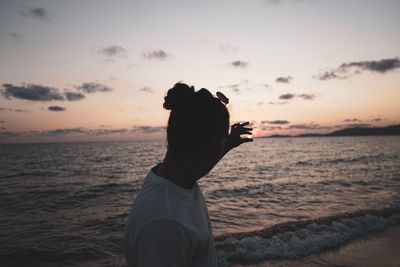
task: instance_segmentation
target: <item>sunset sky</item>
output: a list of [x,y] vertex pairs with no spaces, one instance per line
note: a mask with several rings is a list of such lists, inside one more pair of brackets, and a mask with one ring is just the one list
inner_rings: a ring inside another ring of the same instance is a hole
[[28,1],[0,0],[0,142],[63,141],[78,140],[135,140],[163,138],[168,112],[161,107],[167,90],[176,82],[182,81],[199,89],[203,87],[214,93],[221,90],[230,100],[231,121],[252,121],[255,127],[255,136],[278,134],[313,132],[328,132],[350,126],[382,126],[400,123],[400,0],[355,0],[341,1],[319,0],[280,0],[126,1],[75,1]]

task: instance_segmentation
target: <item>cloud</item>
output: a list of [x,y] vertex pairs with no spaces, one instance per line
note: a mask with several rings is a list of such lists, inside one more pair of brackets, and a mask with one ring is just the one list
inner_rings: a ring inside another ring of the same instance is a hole
[[348,119],[342,120],[345,122],[360,122],[362,121],[356,118],[352,118],[354,119]]
[[101,49],[97,52],[108,57],[126,57],[127,55],[127,50],[124,48],[118,45],[111,45],[113,46],[109,46]]
[[159,132],[163,132],[165,131],[165,127],[161,126],[133,126],[133,132],[147,134],[155,133]]
[[21,42],[22,40],[22,35],[18,33],[14,32],[8,32],[8,34],[13,40],[17,42]]
[[391,58],[389,59],[382,59],[378,61],[361,61],[357,62],[343,63],[340,67],[341,69],[358,68],[362,70],[367,70],[375,72],[383,73],[397,68],[400,68],[400,62],[399,58]]
[[230,65],[236,68],[244,68],[248,67],[249,63],[248,62],[240,61],[242,60],[238,60],[231,62]]
[[22,11],[21,14],[22,16],[27,17],[28,17],[40,20],[49,21],[50,19],[49,13],[48,12],[45,8],[41,7],[29,7]]
[[219,48],[220,51],[223,52],[234,52],[238,51],[239,48],[235,46],[227,45],[221,45]]
[[282,3],[282,0],[262,0],[267,4],[271,4],[278,5]]
[[270,4],[278,6],[279,5],[284,3],[284,2],[288,3],[288,2],[292,3],[296,3],[303,2],[312,1],[310,0],[285,0],[287,1],[283,0],[263,0],[264,3],[269,5]]
[[248,85],[249,81],[249,79],[246,79],[241,82],[233,84],[231,84],[223,86],[218,86],[219,89],[227,88],[228,89],[234,92],[234,93],[238,93],[242,90],[244,86]]
[[372,124],[362,123],[355,123],[353,124],[348,124],[344,126],[347,127],[359,127],[363,128],[366,127],[370,127],[371,125]]
[[289,94],[283,94],[279,96],[279,99],[283,100],[287,100],[292,99],[297,95],[293,94],[287,93]]
[[264,121],[260,122],[263,124],[267,124],[282,125],[289,124],[290,122],[286,120],[275,120],[273,121]]
[[85,96],[83,93],[77,92],[66,91],[65,93],[64,91],[64,94],[65,98],[69,101],[77,101],[82,99],[86,97]]
[[68,90],[64,90],[64,94],[57,88],[42,85],[34,84],[24,84],[20,86],[15,85],[11,84],[2,84],[3,89],[0,89],[0,95],[7,99],[19,99],[33,101],[49,101],[58,100],[77,101],[86,97],[84,93],[105,92],[112,91],[112,88],[104,84],[92,82],[87,82],[80,85],[75,88],[83,92],[77,92]]
[[291,125],[286,129],[293,129],[310,130],[320,129],[324,129],[327,127],[321,126],[318,124],[310,123],[308,124],[297,124]]
[[65,107],[57,106],[49,106],[48,109],[50,111],[56,112],[65,111],[66,109]]
[[280,126],[276,126],[266,125],[262,125],[260,128],[260,130],[265,131],[269,131],[280,130],[284,129]]
[[168,57],[170,57],[170,55],[166,52],[164,50],[158,49],[160,50],[146,51],[142,52],[142,56],[147,59],[148,59],[152,60],[150,59],[164,60]]
[[118,129],[98,129],[91,131],[92,134],[97,135],[102,135],[119,134],[128,133],[129,131],[129,129],[124,128],[120,128]]
[[34,84],[30,84],[26,85],[18,86],[11,84],[2,84],[4,90],[0,90],[0,94],[4,96],[7,100],[13,98],[34,101],[47,101],[60,100],[64,100],[64,97],[58,89],[56,88],[45,86]]
[[32,111],[22,109],[18,109],[6,108],[0,107],[0,111],[4,111],[19,112],[30,112]]
[[140,88],[139,91],[148,93],[152,93],[153,91],[154,90],[150,87],[147,86]]
[[317,97],[313,94],[300,94],[296,96],[299,97],[305,100],[314,100],[315,97]]
[[0,123],[5,123],[5,121],[3,120],[1,120]]
[[76,87],[77,89],[82,91],[86,93],[103,92],[108,92],[113,90],[112,88],[104,84],[93,82],[86,82],[81,85]]
[[13,137],[19,136],[19,134],[15,132],[7,131],[0,131],[0,138],[4,138]]
[[159,126],[135,126],[131,129],[123,128],[107,129],[103,128],[91,129],[81,127],[67,128],[60,128],[51,130],[37,131],[14,132],[8,131],[0,131],[0,138],[17,137],[68,137],[75,136],[73,137],[86,136],[101,136],[121,134],[148,134],[159,133],[165,132],[165,127]]
[[360,61],[344,63],[338,67],[329,71],[325,71],[317,75],[313,76],[313,78],[321,80],[340,79],[346,79],[356,74],[362,73],[363,71],[367,71],[379,73],[385,73],[395,69],[400,68],[400,59],[396,57],[397,58],[391,58],[374,61],[375,60],[369,61]]
[[289,76],[285,77],[280,77],[276,78],[275,82],[276,81],[278,83],[290,83],[293,79],[293,77]]
[[314,95],[316,94],[294,94],[286,93],[288,94],[283,94],[279,96],[279,99],[283,100],[287,100],[294,99],[296,97],[301,98],[305,100],[314,100],[316,96]]
[[268,103],[268,104],[273,105],[284,105],[290,103],[287,101],[277,101],[275,102],[271,101],[269,102]]
[[23,109],[10,109],[11,111],[18,112],[31,112],[31,111]]
[[241,89],[239,88],[231,88],[232,91],[237,94],[239,93]]
[[61,128],[52,130],[42,131],[36,131],[24,132],[23,135],[26,136],[61,136],[82,135],[99,136],[115,134],[128,133],[129,129],[124,128],[116,129],[89,129],[81,127],[77,127],[73,128]]
[[370,120],[372,122],[378,122],[384,120],[381,118],[375,118]]
[[323,80],[336,79],[344,79],[348,78],[348,77],[342,74],[343,75],[339,75],[334,72],[336,71],[326,71],[312,77],[315,79]]

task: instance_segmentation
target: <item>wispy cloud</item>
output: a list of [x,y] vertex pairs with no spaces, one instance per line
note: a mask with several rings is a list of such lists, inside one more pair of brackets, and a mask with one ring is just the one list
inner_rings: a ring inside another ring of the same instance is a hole
[[49,111],[58,112],[65,111],[66,109],[65,107],[57,106],[49,106],[48,109]]
[[296,96],[305,100],[314,100],[316,96],[314,95],[316,94],[299,94]]
[[164,132],[165,131],[165,127],[161,126],[133,126],[132,130],[137,133],[148,134],[160,132]]
[[21,42],[22,40],[22,35],[18,33],[14,32],[8,32],[8,36],[9,36],[16,42]]
[[316,124],[312,122],[311,123],[305,124],[294,124],[287,127],[287,129],[307,130],[323,130],[332,129],[332,127],[328,126],[321,126],[320,124]]
[[282,100],[290,100],[296,98],[294,97],[300,98],[304,100],[314,100],[316,96],[315,94],[304,94],[306,93],[300,94],[296,94],[286,93],[288,94],[283,94],[279,96],[279,99]]
[[384,120],[381,118],[375,118],[370,120],[372,122],[378,122]]
[[280,77],[276,78],[275,82],[276,81],[278,83],[290,83],[294,78],[290,76],[286,76],[288,77]]
[[248,67],[249,63],[244,61],[239,60],[235,60],[237,61],[234,61],[228,64],[236,68],[244,68]]
[[223,52],[234,52],[238,51],[239,48],[235,46],[227,45],[221,45],[219,48],[220,51]]
[[271,121],[263,121],[260,123],[264,124],[268,124],[281,125],[285,125],[290,123],[289,121],[285,120],[275,120]]
[[352,76],[363,72],[364,71],[368,71],[378,73],[385,73],[395,69],[400,68],[400,59],[396,57],[397,58],[391,58],[378,60],[366,61],[360,61],[344,63],[337,68],[322,72],[317,75],[313,76],[313,78],[321,80],[340,79],[346,79]]
[[76,87],[77,89],[89,94],[91,93],[100,92],[106,92],[113,91],[113,88],[112,88],[107,85],[99,83],[93,82],[86,82]]
[[268,102],[268,104],[273,105],[284,105],[290,103],[287,101],[279,101],[273,102],[275,101],[272,101]]
[[17,112],[31,112],[30,110],[18,109],[6,108],[0,107],[0,111],[4,111]]
[[284,100],[294,99],[293,98],[297,95],[288,93],[287,94],[283,94],[279,96],[279,99]]
[[99,53],[105,56],[110,57],[126,57],[127,55],[127,50],[121,46],[117,45],[110,45],[112,46],[105,47],[100,49],[98,52]]
[[148,93],[152,93],[153,91],[153,89],[151,87],[147,86],[140,88],[139,91]]
[[163,50],[159,49],[159,50],[148,51],[144,51],[142,52],[142,56],[147,59],[165,60],[166,59],[171,56],[171,55]]
[[345,119],[342,121],[347,122],[360,122],[362,121],[356,118],[351,118],[353,119]]
[[41,7],[28,7],[19,13],[22,15],[22,16],[36,19],[46,21],[50,21],[50,17],[49,13],[45,8]]
[[12,131],[0,131],[0,138],[17,137],[69,137],[92,136],[122,135],[123,134],[127,135],[134,134],[149,135],[157,133],[161,133],[165,132],[165,127],[159,126],[146,126],[135,126],[131,129],[125,128],[103,128],[91,129],[82,127],[64,128],[59,128],[51,130],[37,131],[14,132]]
[[259,129],[262,131],[270,131],[281,130],[284,128],[280,126],[270,125],[261,125],[261,127]]
[[225,88],[230,90],[235,93],[239,93],[243,88],[244,86],[248,86],[249,80],[250,79],[246,79],[241,82],[232,84],[230,84],[223,86],[221,85],[217,87],[221,89]]
[[64,95],[68,101],[77,101],[82,99],[86,97],[85,96],[83,93],[79,92],[66,91],[65,90]]
[[371,124],[365,123],[354,123],[352,124],[347,124],[343,126],[348,127],[361,127],[361,128],[373,126]]

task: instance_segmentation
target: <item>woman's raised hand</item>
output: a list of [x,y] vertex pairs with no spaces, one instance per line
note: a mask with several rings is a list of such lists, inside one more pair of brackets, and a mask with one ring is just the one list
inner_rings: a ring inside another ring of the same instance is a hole
[[[240,123],[236,123],[231,126],[231,130],[229,135],[225,142],[225,149],[232,149],[244,143],[248,142],[252,142],[253,140],[251,137],[253,128],[245,127],[246,126],[250,124],[250,122],[246,121],[248,122]],[[242,137],[241,135],[247,135],[246,137]]]

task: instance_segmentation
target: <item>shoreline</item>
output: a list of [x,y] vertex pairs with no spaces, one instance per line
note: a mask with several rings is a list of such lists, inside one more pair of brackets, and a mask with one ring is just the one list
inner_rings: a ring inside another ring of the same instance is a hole
[[342,267],[375,266],[396,267],[400,267],[400,256],[399,252],[400,244],[400,225],[396,225],[388,228],[382,231],[371,233],[366,236],[356,239],[336,249],[315,254],[299,259],[281,259],[267,260],[259,263],[241,264],[240,263],[231,265],[233,267],[280,267],[285,266],[292,267],[296,266],[303,267],[309,266],[312,267],[331,266]]

